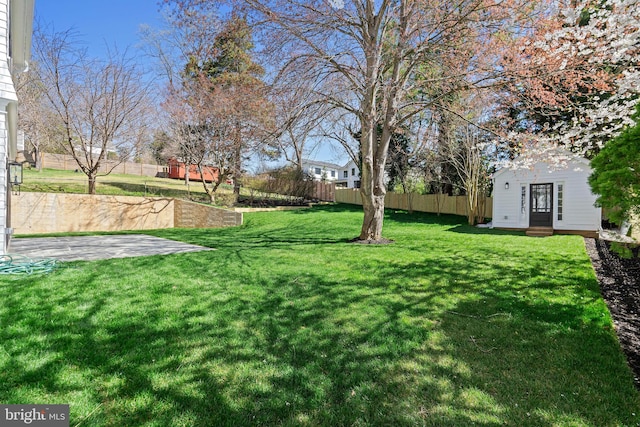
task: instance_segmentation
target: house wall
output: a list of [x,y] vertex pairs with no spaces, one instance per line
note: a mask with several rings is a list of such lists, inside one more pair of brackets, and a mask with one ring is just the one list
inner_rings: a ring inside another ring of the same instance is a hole
[[7,165],[9,149],[8,143],[7,108],[10,102],[15,102],[17,99],[10,72],[10,64],[8,44],[9,39],[8,35],[9,23],[9,0],[0,0],[0,242],[0,254],[6,253],[9,225],[10,225],[8,212],[9,206],[10,191],[7,179]]
[[302,165],[303,171],[305,172],[315,180],[319,181],[324,180],[330,182],[336,181],[339,177],[338,170],[339,166],[335,165],[331,165],[324,162],[305,161]]
[[[316,162],[309,160],[305,160],[302,165],[303,170],[316,181],[320,181],[324,179],[327,182],[335,182],[338,187],[345,188],[360,188],[355,183],[360,181],[360,170],[354,161],[350,161],[344,166],[335,165],[324,162]],[[347,176],[345,178],[345,171]],[[316,170],[319,169],[320,173]]]
[[[501,170],[494,175],[493,212],[493,226],[499,228],[506,228],[525,229],[529,227],[530,192],[530,184],[553,183],[553,229],[563,231],[597,231],[601,225],[601,209],[595,206],[596,196],[592,194],[588,182],[588,178],[592,171],[586,161],[572,161],[566,169],[550,170],[545,163],[537,163],[533,169]],[[563,185],[562,210],[562,219],[558,218],[558,184]],[[509,189],[504,188],[508,181]]]
[[[353,160],[352,160],[339,170],[339,181],[347,183],[346,188],[359,188],[360,186],[356,186],[356,182],[358,182],[361,180],[359,168]],[[346,179],[344,176],[346,171]],[[355,174],[353,173],[355,170]]]
[[10,101],[17,101],[16,94],[11,75],[11,72],[8,46],[9,36],[8,32],[9,28],[9,0],[0,0],[0,98],[5,104],[3,110],[6,108],[6,104]]
[[6,127],[6,113],[0,110],[0,254],[6,253],[7,244],[9,236],[7,234],[10,223],[8,222],[9,216],[9,201],[10,195],[8,182],[7,159],[7,149],[8,145]]

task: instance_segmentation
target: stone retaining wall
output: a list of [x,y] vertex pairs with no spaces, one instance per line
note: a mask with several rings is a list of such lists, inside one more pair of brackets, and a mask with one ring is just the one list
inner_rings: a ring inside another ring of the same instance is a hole
[[67,232],[141,230],[179,227],[190,228],[212,228],[242,225],[242,214],[236,212],[171,198],[163,198],[93,195],[54,193],[22,193],[11,197],[11,223],[15,234],[31,234]]

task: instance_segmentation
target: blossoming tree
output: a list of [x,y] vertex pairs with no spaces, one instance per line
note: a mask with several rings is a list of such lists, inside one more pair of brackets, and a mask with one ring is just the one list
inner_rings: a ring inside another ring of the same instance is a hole
[[[640,88],[640,3],[636,0],[607,0],[600,2],[572,0],[561,4],[557,12],[540,24],[536,31],[521,39],[518,49],[511,50],[504,60],[505,69],[509,70],[510,98],[506,103],[517,105],[520,118],[527,123],[523,132],[510,134],[512,138],[529,139],[541,145],[560,144],[580,155],[589,157],[597,153],[607,141],[621,133],[625,126],[633,124],[632,118]],[[541,152],[558,152],[544,147]]]

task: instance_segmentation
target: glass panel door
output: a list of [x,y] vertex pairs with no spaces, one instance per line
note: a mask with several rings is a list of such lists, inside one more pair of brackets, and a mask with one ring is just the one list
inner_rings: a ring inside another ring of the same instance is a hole
[[530,226],[552,226],[553,222],[552,211],[553,213],[553,184],[547,183],[549,184],[531,184],[530,189]]

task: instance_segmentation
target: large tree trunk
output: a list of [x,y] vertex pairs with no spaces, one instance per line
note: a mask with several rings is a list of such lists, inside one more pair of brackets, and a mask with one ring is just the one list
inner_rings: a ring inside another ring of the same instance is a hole
[[[361,163],[360,189],[363,206],[364,217],[359,240],[374,241],[381,240],[384,215],[384,198],[386,191],[384,184],[384,161],[381,165],[377,150],[379,144],[378,135],[377,116],[378,88],[378,76],[380,61],[380,48],[378,38],[379,23],[376,19],[371,19],[366,26],[366,35],[364,41],[366,60],[366,76],[360,117],[361,127],[360,145],[362,164]],[[374,12],[371,3],[367,3],[367,15],[373,18]]]
[[363,173],[361,184],[361,192],[364,214],[364,218],[359,240],[378,241],[382,240],[382,233],[384,214],[384,203],[386,191],[384,183],[384,170],[380,171],[378,167],[372,169],[372,176],[366,179]]
[[43,170],[43,163],[42,158],[43,154],[39,148],[40,147],[34,147],[34,155],[35,167],[38,172],[42,172]]
[[386,192],[386,187],[384,182],[387,151],[391,133],[385,129],[379,138],[377,131],[377,126],[373,114],[368,118],[362,121],[361,152],[362,156],[361,185],[361,196],[363,205],[364,217],[359,240],[376,241],[382,240],[382,233],[384,214],[384,204]]

